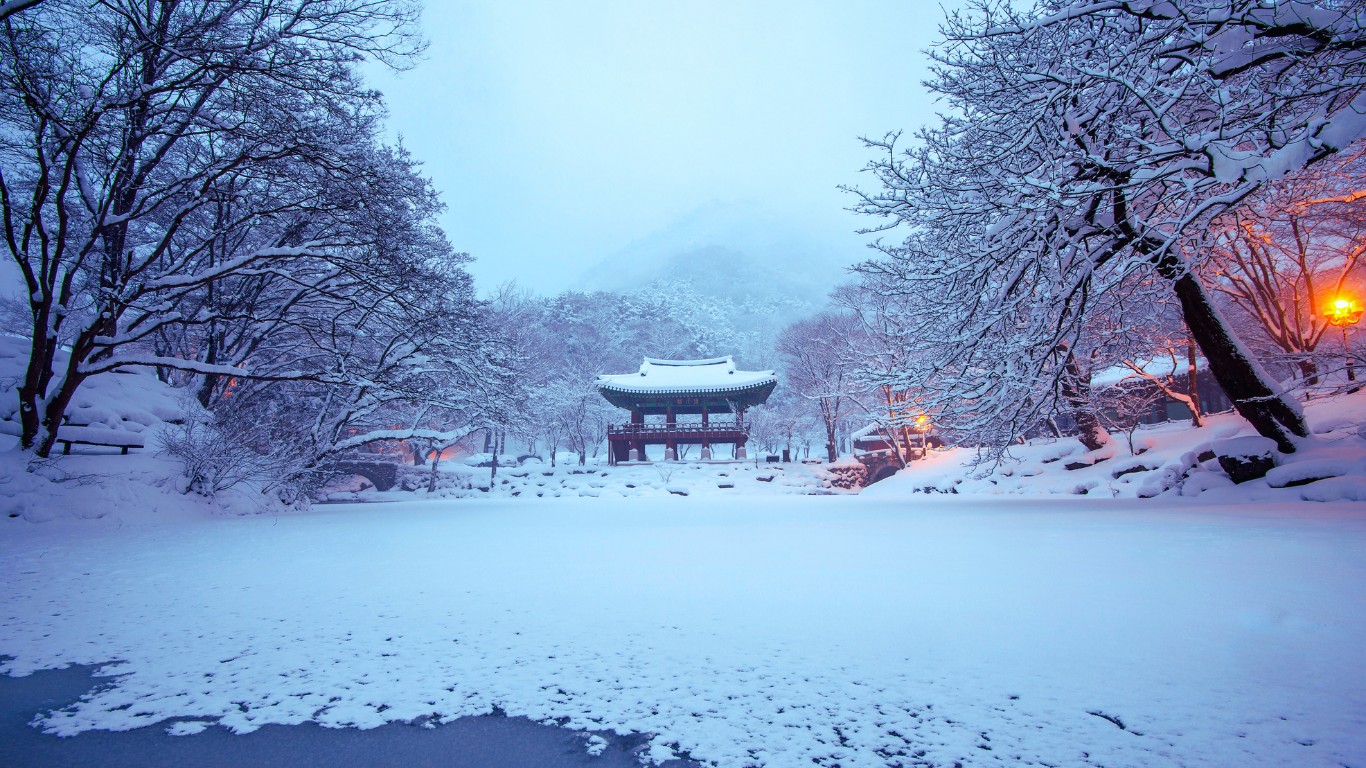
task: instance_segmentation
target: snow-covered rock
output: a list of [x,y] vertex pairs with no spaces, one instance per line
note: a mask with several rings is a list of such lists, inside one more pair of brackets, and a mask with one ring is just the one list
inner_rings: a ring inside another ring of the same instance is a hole
[[[1366,440],[1358,435],[1366,421],[1366,390],[1352,394],[1316,399],[1305,405],[1305,414],[1315,434],[1298,442],[1295,454],[1278,454],[1274,441],[1256,435],[1245,420],[1233,413],[1208,415],[1202,428],[1194,428],[1184,421],[1141,427],[1133,435],[1132,451],[1126,437],[1117,434],[1101,451],[1087,452],[1076,439],[1040,438],[1011,448],[1009,456],[998,464],[981,463],[974,448],[961,448],[933,451],[892,478],[863,490],[864,496],[902,496],[915,493],[1061,495],[1104,496],[1126,498],[1211,497],[1226,501],[1279,498],[1296,501],[1352,497],[1349,482],[1328,485],[1342,494],[1303,491],[1321,484],[1299,485],[1314,476],[1366,478]],[[1269,476],[1234,484],[1216,456],[1260,457]]]
[[1275,466],[1275,458],[1278,452],[1275,441],[1259,435],[1250,435],[1216,441],[1211,447],[1217,458],[1220,466],[1234,483],[1242,483],[1264,477],[1268,471]]
[[1266,473],[1265,477],[1271,487],[1276,488],[1304,485],[1320,480],[1355,474],[1366,474],[1366,465],[1362,461],[1343,458],[1321,458],[1289,463],[1272,469]]

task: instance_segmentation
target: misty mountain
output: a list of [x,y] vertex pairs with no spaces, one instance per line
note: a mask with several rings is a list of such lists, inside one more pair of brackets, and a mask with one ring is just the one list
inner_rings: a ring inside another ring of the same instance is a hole
[[846,267],[867,256],[858,238],[851,232],[847,238],[832,237],[828,232],[797,225],[757,206],[714,205],[700,209],[666,228],[604,259],[584,273],[576,287],[582,290],[629,291],[662,281],[686,281],[700,294],[729,302],[738,307],[763,308],[789,321],[821,309],[833,288],[850,280]]

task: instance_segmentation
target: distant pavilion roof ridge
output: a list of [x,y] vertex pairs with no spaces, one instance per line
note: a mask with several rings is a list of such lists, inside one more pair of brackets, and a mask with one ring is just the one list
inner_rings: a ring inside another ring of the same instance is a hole
[[728,355],[721,357],[701,359],[682,360],[655,358],[647,356],[643,358],[643,364],[655,366],[697,366],[727,364],[733,365],[733,356]]

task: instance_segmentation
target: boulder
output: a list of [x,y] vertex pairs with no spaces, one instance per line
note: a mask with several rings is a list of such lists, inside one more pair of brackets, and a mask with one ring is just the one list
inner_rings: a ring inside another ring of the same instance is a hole
[[1217,441],[1211,445],[1211,449],[1215,454],[1220,466],[1232,481],[1239,484],[1264,477],[1276,464],[1277,446],[1274,440],[1260,436],[1246,436]]
[[1366,468],[1361,462],[1349,459],[1320,458],[1289,463],[1269,471],[1266,476],[1269,484],[1274,488],[1303,486],[1326,479],[1366,473]]

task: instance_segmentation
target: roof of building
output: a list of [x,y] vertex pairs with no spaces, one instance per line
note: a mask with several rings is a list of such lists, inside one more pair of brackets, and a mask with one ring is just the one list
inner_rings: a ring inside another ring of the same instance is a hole
[[850,438],[855,440],[870,437],[878,438],[882,437],[882,431],[883,425],[878,422],[871,422],[850,434]]
[[[1161,378],[1185,375],[1188,371],[1188,362],[1184,355],[1178,358],[1167,355],[1139,361],[1138,365],[1147,374]],[[1139,374],[1127,366],[1120,365],[1094,372],[1090,380],[1091,387],[1104,387],[1113,386],[1121,382],[1142,378]],[[1197,358],[1197,371],[1204,371],[1208,369],[1208,363],[1204,357]]]
[[736,393],[774,385],[778,382],[774,371],[751,371],[737,370],[732,356],[698,360],[668,360],[645,357],[637,373],[600,375],[596,384],[600,390],[643,395],[711,394]]

